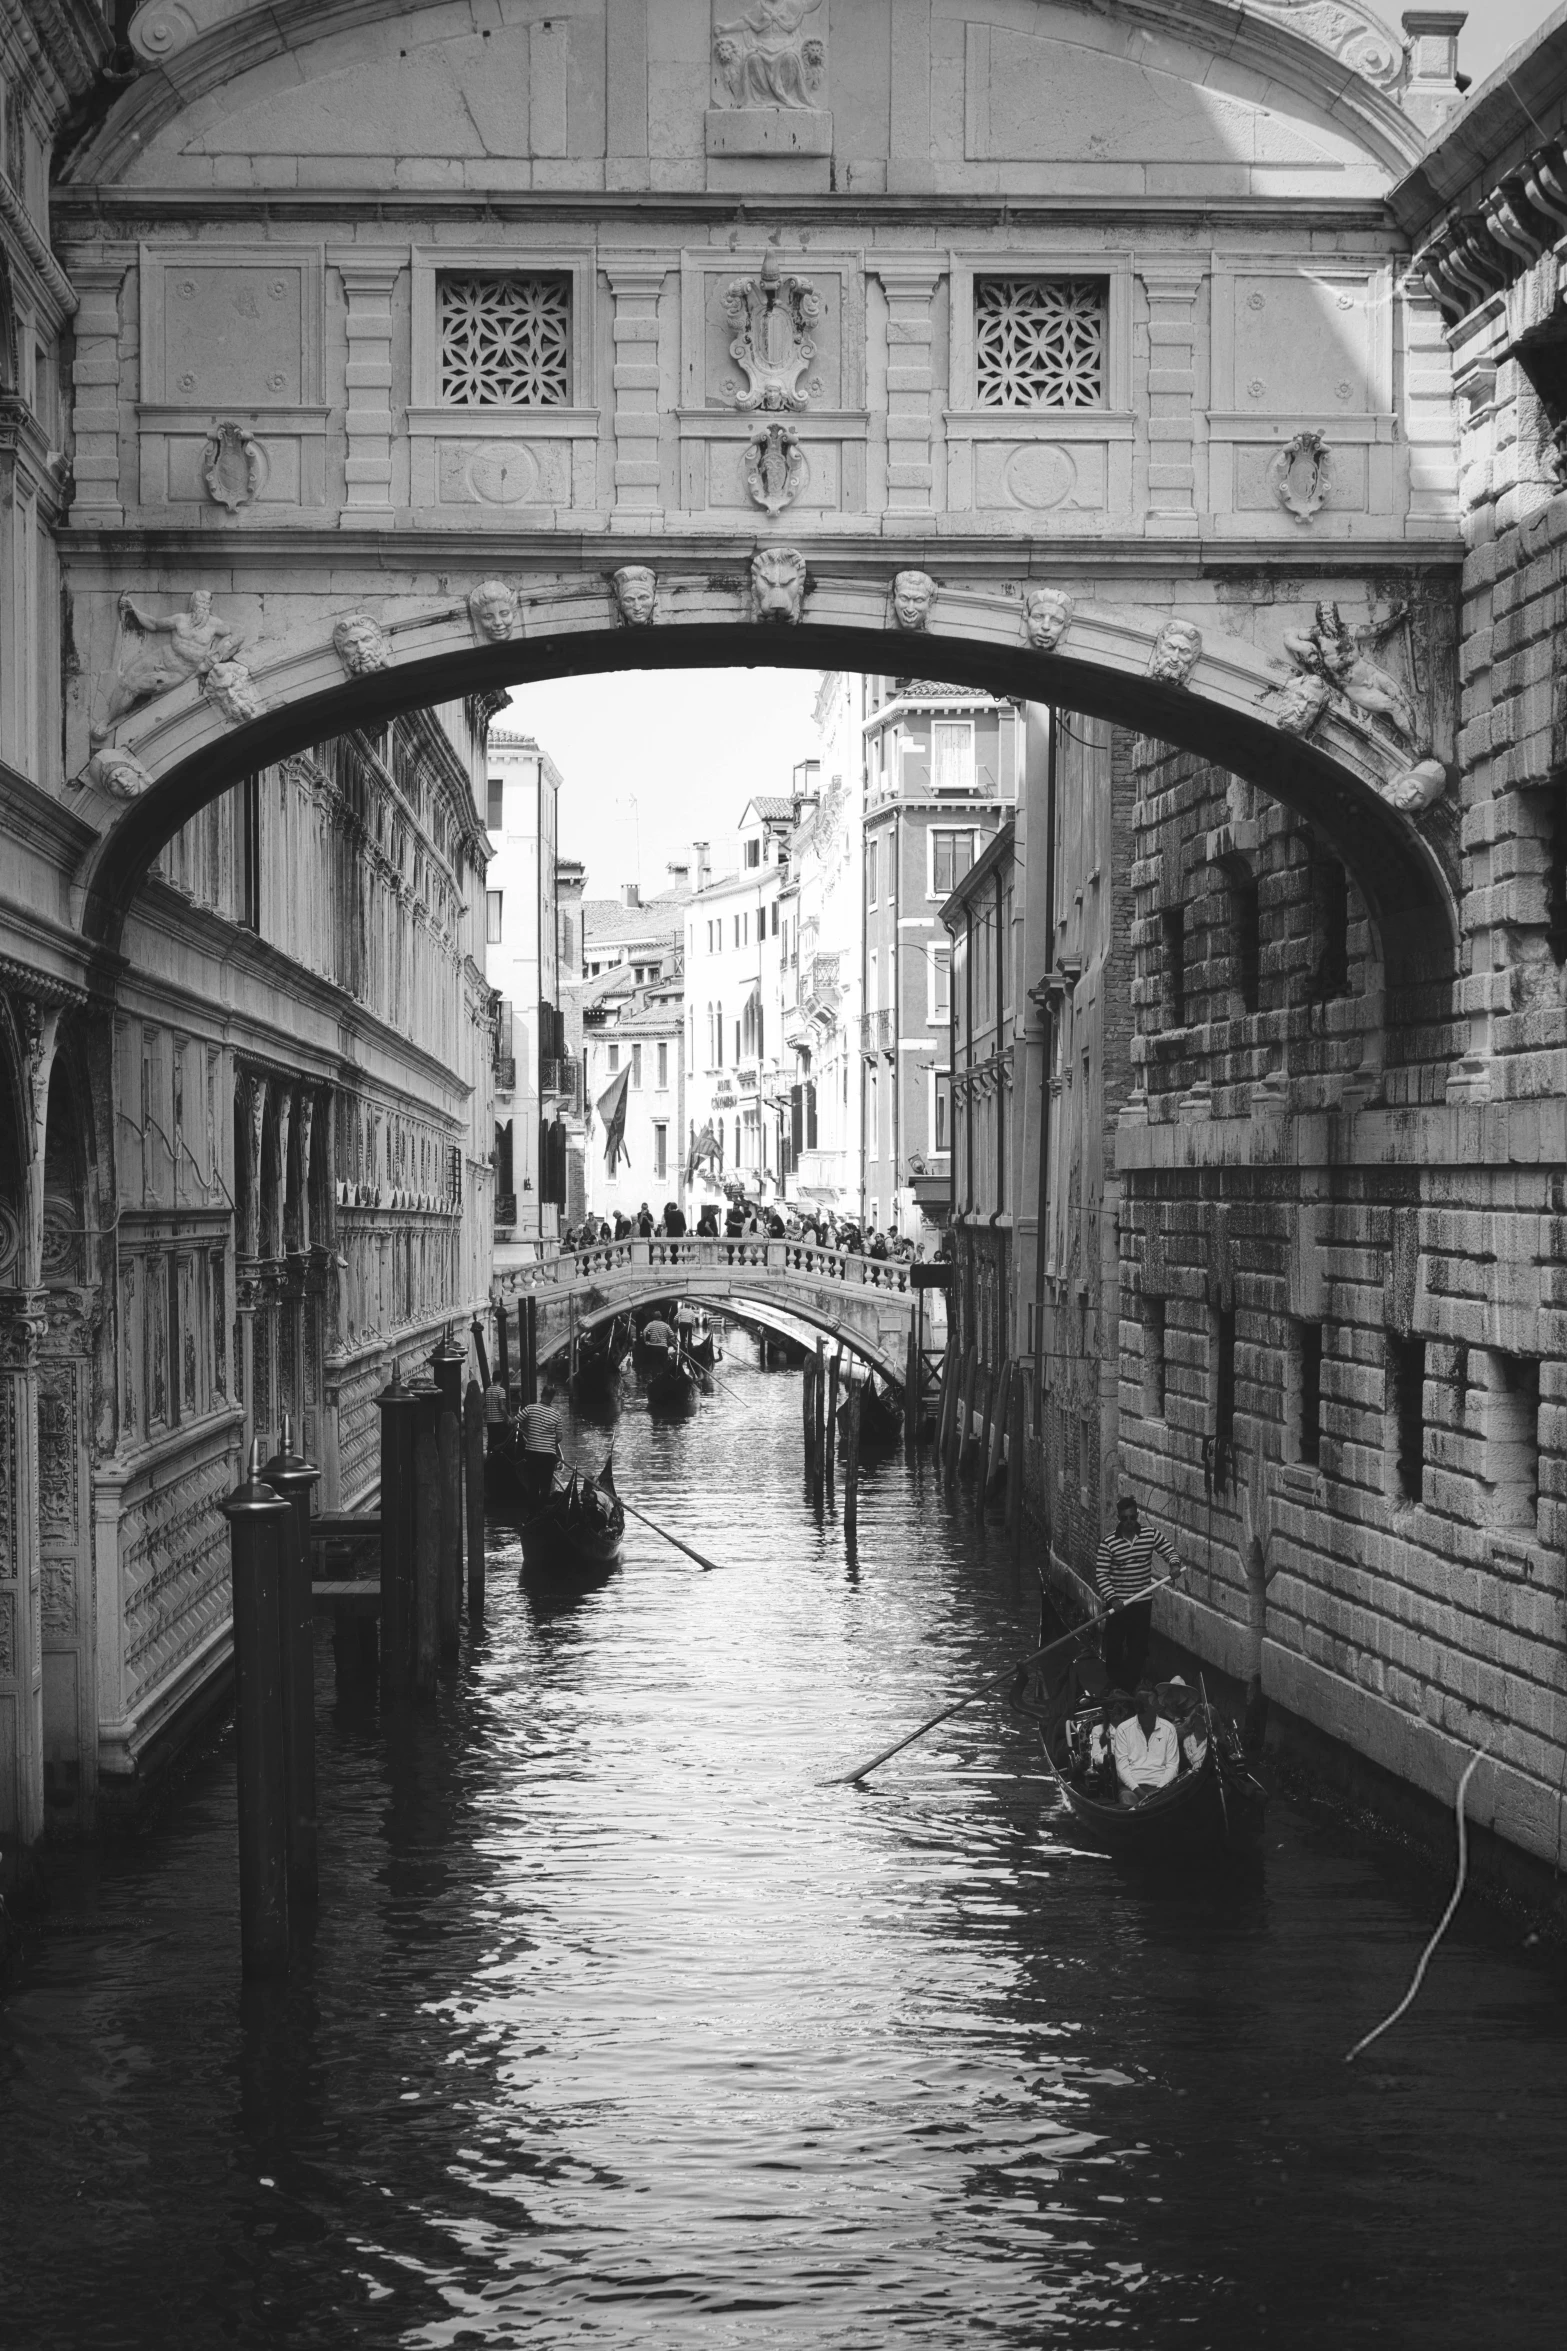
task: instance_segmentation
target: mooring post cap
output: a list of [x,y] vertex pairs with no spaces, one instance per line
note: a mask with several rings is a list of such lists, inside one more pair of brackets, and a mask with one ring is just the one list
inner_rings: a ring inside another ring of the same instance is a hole
[[290,1510],[290,1503],[266,1480],[264,1467],[265,1437],[257,1433],[252,1439],[245,1474],[240,1484],[219,1506],[221,1513],[231,1520],[248,1516],[269,1516]]

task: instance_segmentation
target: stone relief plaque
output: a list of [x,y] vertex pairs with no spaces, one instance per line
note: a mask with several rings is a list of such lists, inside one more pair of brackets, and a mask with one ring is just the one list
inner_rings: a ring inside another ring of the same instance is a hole
[[162,258],[153,264],[153,298],[147,323],[149,341],[143,357],[145,399],[172,405],[223,410],[239,407],[302,406],[319,398],[310,270],[302,257]]
[[706,142],[709,155],[828,155],[831,151],[831,116],[823,107],[828,71],[827,0],[713,0],[711,103],[706,119]]

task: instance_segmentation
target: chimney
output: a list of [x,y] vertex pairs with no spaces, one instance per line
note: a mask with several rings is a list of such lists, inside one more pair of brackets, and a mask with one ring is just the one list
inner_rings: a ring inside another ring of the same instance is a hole
[[1458,76],[1458,42],[1468,12],[1447,10],[1409,10],[1402,15],[1409,75],[1401,97],[1402,108],[1430,139],[1463,103],[1466,85]]
[[639,884],[634,882],[623,885],[624,904],[628,908],[637,908],[641,906],[640,889]]
[[711,870],[709,853],[710,843],[704,840],[692,843],[696,858],[696,887],[699,892],[707,888],[711,879]]

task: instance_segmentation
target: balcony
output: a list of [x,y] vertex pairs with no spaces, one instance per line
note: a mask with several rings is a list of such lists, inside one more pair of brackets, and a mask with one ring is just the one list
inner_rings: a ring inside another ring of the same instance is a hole
[[541,1095],[558,1100],[569,1110],[581,1111],[582,1065],[577,1057],[545,1058],[541,1063]]
[[495,1226],[498,1231],[514,1229],[517,1221],[517,1196],[513,1193],[495,1195]]
[[492,1063],[495,1090],[499,1093],[514,1093],[516,1089],[516,1061],[514,1056],[496,1056]]
[[895,1047],[895,1016],[891,1007],[881,1010],[864,1013],[860,1020],[861,1048],[863,1053],[892,1052]]

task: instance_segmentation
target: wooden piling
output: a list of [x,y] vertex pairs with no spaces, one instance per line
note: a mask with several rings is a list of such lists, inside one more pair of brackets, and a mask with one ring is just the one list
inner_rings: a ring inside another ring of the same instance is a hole
[[964,1473],[966,1455],[971,1442],[973,1403],[978,1368],[976,1347],[970,1346],[965,1359],[958,1399],[956,1436],[953,1465],[959,1477]]
[[455,1656],[459,1645],[462,1578],[462,1375],[464,1359],[462,1352],[443,1343],[432,1353],[431,1371],[441,1399],[437,1417],[437,1437],[440,1483],[440,1535],[438,1633],[441,1654]]
[[287,1797],[288,1870],[291,1905],[310,1905],[318,1898],[318,1839],[315,1762],[313,1569],[310,1524],[312,1490],[321,1476],[318,1469],[293,1450],[290,1415],[283,1413],[278,1452],[266,1463],[261,1476],[289,1505],[282,1600],[282,1695]]
[[1003,1446],[1009,1420],[1014,1367],[1010,1357],[1003,1364],[997,1378],[995,1398],[985,1457],[984,1493],[987,1501],[1002,1457]]
[[857,1542],[858,1492],[863,1381],[851,1375],[847,1403],[847,1420],[844,1470],[843,1523],[846,1542],[852,1551]]
[[825,1474],[827,1487],[830,1491],[835,1483],[836,1436],[842,1356],[841,1347],[831,1358],[828,1370],[828,1385],[825,1424]]
[[814,1444],[815,1415],[813,1390],[816,1365],[815,1354],[807,1354],[802,1371],[802,1392],[804,1459],[808,1476],[811,1468]]
[[288,1794],[283,1705],[283,1606],[292,1506],[260,1477],[264,1440],[253,1439],[247,1477],[221,1506],[230,1528],[234,1662],[242,1971],[247,1977],[285,1972],[289,1961]]
[[814,1497],[819,1506],[824,1497],[825,1462],[826,1349],[824,1340],[818,1340],[816,1347],[816,1374],[813,1386],[814,1472]]
[[390,1697],[406,1696],[413,1678],[414,1570],[413,1560],[415,1399],[412,1391],[402,1385],[395,1363],[391,1381],[376,1399],[381,1413],[380,1547],[381,1553],[381,1670],[384,1693]]
[[483,1615],[485,1595],[485,1519],[484,1486],[486,1433],[482,1392],[478,1380],[470,1378],[465,1395],[463,1422],[464,1468],[466,1495],[467,1593],[470,1627],[476,1626]]
[[538,1350],[537,1343],[538,1321],[536,1297],[528,1293],[518,1301],[521,1403],[525,1406],[538,1401]]
[[1011,1421],[1008,1438],[1007,1475],[1007,1512],[1006,1523],[1011,1535],[1014,1561],[1021,1567],[1024,1519],[1023,1498],[1023,1462],[1026,1431],[1027,1389],[1025,1380],[1020,1371],[1015,1373],[1012,1388]]
[[922,1359],[915,1330],[911,1327],[906,1350],[905,1381],[904,1441],[906,1453],[912,1456],[917,1450],[922,1407],[921,1384]]
[[494,1306],[497,1335],[497,1372],[499,1380],[509,1399],[511,1388],[507,1310],[504,1300],[496,1299]]
[[936,1437],[937,1465],[945,1471],[950,1465],[951,1433],[955,1416],[956,1363],[953,1343],[949,1332],[948,1344],[943,1352],[939,1386]]
[[982,1373],[984,1402],[981,1411],[980,1437],[976,1465],[976,1471],[982,1506],[985,1489],[985,1482],[1000,1375],[996,1372]]
[[441,1505],[440,1455],[437,1428],[441,1397],[433,1383],[417,1383],[412,1389],[415,1402],[413,1555],[414,1559],[414,1654],[413,1687],[416,1695],[429,1696],[435,1690],[439,1641],[439,1600]]

